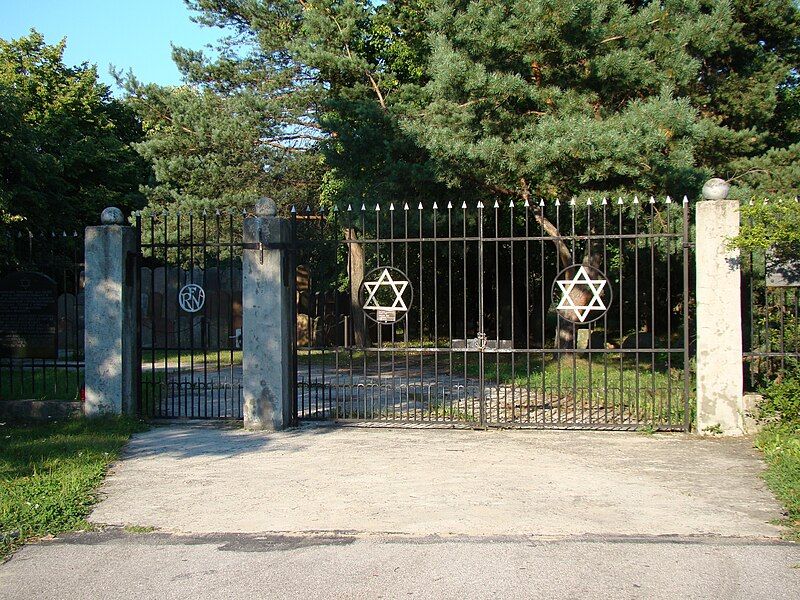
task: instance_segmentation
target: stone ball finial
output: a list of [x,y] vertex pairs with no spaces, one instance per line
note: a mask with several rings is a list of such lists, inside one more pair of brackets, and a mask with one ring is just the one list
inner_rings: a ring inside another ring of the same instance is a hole
[[705,200],[723,200],[727,198],[731,184],[724,180],[719,178],[712,178],[705,183],[702,189],[702,195]]
[[100,219],[102,225],[123,225],[125,221],[123,213],[118,207],[107,207],[102,211]]
[[277,204],[270,198],[264,197],[256,200],[255,211],[256,216],[260,217],[275,216],[277,215]]

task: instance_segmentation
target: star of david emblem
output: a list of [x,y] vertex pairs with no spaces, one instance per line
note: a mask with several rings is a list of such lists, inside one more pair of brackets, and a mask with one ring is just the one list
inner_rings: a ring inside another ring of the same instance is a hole
[[[580,322],[584,323],[591,311],[606,311],[608,307],[602,297],[602,292],[607,283],[606,278],[592,279],[584,266],[580,266],[572,279],[557,279],[556,283],[561,291],[561,299],[556,308],[562,311],[572,311]],[[591,299],[586,304],[576,304],[576,299],[571,295],[576,286],[586,286],[591,292]],[[597,315],[596,319],[603,315]],[[562,273],[569,270],[565,269]]]
[[[408,310],[408,305],[403,296],[410,283],[400,271],[392,268],[381,268],[371,271],[367,276],[363,284],[365,299],[361,307],[366,311],[374,311],[374,316],[368,312],[368,316],[381,323],[392,323],[401,319]],[[379,272],[380,274],[372,281],[366,281]]]

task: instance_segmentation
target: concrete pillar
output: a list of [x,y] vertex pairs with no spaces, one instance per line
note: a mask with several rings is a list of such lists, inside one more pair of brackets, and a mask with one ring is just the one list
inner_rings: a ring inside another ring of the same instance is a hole
[[737,201],[727,199],[729,185],[721,179],[711,179],[703,187],[703,200],[696,205],[696,289],[697,313],[697,433],[719,433],[738,436],[744,432],[741,293],[739,252],[728,247],[729,240],[739,233],[739,205]]
[[278,430],[290,426],[292,400],[291,396],[292,334],[292,303],[290,283],[293,276],[288,248],[284,246],[290,239],[290,228],[288,220],[277,216],[276,204],[270,199],[262,199],[256,204],[256,217],[244,219],[244,242],[249,245],[243,251],[242,345],[243,349],[243,398],[244,426],[248,429]]
[[88,416],[98,416],[104,414],[136,414],[135,378],[136,370],[136,307],[134,274],[136,242],[134,228],[124,225],[124,216],[118,208],[105,208],[101,216],[101,226],[86,227],[85,234],[85,393],[84,413]]

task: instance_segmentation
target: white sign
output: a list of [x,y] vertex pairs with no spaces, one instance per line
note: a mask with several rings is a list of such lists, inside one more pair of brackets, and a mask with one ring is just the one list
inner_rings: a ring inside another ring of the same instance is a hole
[[200,311],[204,305],[205,299],[205,291],[200,285],[194,284],[187,284],[181,288],[178,294],[179,305],[184,311],[192,313]]
[[[602,293],[607,283],[606,278],[591,279],[585,267],[581,265],[571,279],[557,279],[556,283],[561,291],[561,298],[556,308],[560,311],[571,311],[580,322],[584,323],[591,312],[596,311],[603,311],[595,315],[590,321],[600,318],[608,308],[602,297]],[[579,289],[587,289],[590,294],[589,302],[580,302],[581,295],[585,298],[588,294],[578,294],[573,292],[576,285]],[[566,268],[562,273],[570,270]]]

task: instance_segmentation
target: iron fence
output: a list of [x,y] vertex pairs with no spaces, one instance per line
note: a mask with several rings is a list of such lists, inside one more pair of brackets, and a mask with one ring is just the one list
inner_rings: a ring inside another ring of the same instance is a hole
[[514,203],[485,206],[418,204],[334,207],[323,214],[292,210],[293,252],[298,274],[296,283],[295,418],[456,426],[568,427],[687,430],[691,427],[690,320],[689,204],[668,200],[639,202],[637,198],[613,201]]
[[771,382],[788,374],[797,374],[800,366],[800,296],[798,289],[800,281],[796,258],[777,255],[768,251],[750,251],[742,254],[742,284],[744,391],[759,391]]
[[0,265],[0,400],[37,400],[82,401],[84,385],[84,309],[83,276],[84,242],[83,232],[33,230],[20,223],[4,224]]
[[135,215],[138,244],[136,267],[138,274],[138,346],[139,351],[138,392],[140,414],[154,418],[242,419],[241,351],[242,285],[242,220],[245,215],[240,210],[228,209],[193,213],[146,212]]

